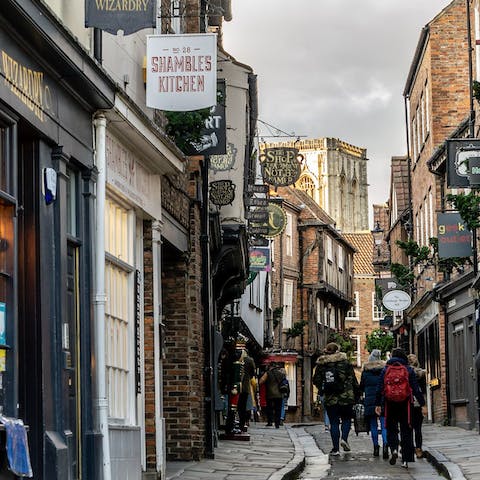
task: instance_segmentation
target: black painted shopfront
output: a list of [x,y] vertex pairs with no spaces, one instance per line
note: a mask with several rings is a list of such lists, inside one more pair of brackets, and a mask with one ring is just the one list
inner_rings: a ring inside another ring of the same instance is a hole
[[[114,91],[93,60],[77,45],[41,2],[3,0],[0,12],[0,363],[1,376],[0,406],[6,416],[22,419],[28,427],[31,462],[35,479],[98,479],[93,469],[98,436],[95,432],[92,414],[93,382],[92,351],[92,322],[93,234],[95,173],[93,150],[92,119],[95,111],[113,107]],[[0,478],[14,478],[6,474],[0,473]]]

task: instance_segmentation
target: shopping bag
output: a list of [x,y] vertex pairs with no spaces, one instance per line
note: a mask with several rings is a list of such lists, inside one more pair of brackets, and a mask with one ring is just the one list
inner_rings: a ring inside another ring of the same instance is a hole
[[362,432],[369,432],[369,426],[367,423],[365,415],[365,409],[363,404],[359,403],[354,405],[353,412],[354,410],[354,428],[356,435]]

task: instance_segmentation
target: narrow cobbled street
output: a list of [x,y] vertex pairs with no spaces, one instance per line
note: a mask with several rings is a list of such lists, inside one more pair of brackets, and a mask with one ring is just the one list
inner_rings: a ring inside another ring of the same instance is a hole
[[[372,455],[373,449],[370,437],[364,433],[354,434],[353,429],[349,438],[350,452],[343,452],[337,457],[329,457],[330,468],[323,477],[318,465],[318,456],[312,458],[307,456],[305,468],[300,474],[298,478],[304,480],[316,480],[322,478],[341,480],[405,480],[409,479],[422,480],[440,479],[444,477],[425,459],[417,460],[406,469],[401,466],[401,461],[397,461],[396,465],[391,466],[387,460]],[[323,452],[329,452],[331,448],[330,432],[326,432],[323,425],[304,427],[305,432],[313,437],[319,449]]]

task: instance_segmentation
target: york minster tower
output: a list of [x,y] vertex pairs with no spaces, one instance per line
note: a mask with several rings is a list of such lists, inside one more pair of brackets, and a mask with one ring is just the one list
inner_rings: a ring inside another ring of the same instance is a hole
[[285,147],[296,147],[304,157],[301,176],[294,186],[309,194],[336,222],[336,228],[341,231],[351,233],[368,230],[368,194],[366,149],[354,146],[336,138],[320,138],[274,143],[263,143],[260,148]]

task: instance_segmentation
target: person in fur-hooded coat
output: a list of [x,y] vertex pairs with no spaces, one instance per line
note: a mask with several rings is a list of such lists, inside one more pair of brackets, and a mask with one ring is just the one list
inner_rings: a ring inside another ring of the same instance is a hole
[[385,361],[381,360],[381,351],[378,349],[373,349],[369,356],[368,361],[364,364],[361,376],[360,385],[360,389],[364,395],[364,404],[366,421],[370,428],[370,432],[374,448],[373,455],[379,457],[378,422],[380,421],[383,445],[383,458],[388,460],[387,435],[385,425],[385,419],[382,411],[380,418],[375,412],[376,400],[376,392],[382,370],[385,366]]
[[[412,426],[414,433],[414,439],[415,453],[418,458],[422,458],[423,454],[422,445],[423,441],[422,430],[423,418],[422,408],[416,399],[414,399],[414,404],[412,412]],[[410,354],[407,356],[409,365],[413,368],[416,375],[418,386],[425,397],[427,389],[426,384],[426,370],[420,368],[416,354]]]
[[[350,451],[350,447],[348,443],[348,436],[350,431],[353,414],[353,406],[359,397],[359,387],[352,364],[349,362],[346,354],[340,351],[339,345],[335,343],[330,343],[325,346],[324,354],[318,358],[313,380],[314,385],[318,388],[320,395],[324,395],[325,406],[330,422],[330,432],[333,445],[331,455],[339,455],[339,446],[341,444],[344,451]],[[340,440],[340,421],[341,423],[341,443]]]

